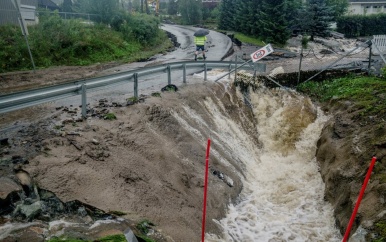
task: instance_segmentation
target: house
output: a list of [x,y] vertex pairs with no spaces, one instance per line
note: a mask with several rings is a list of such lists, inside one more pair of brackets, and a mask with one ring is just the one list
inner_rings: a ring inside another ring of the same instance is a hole
[[57,10],[60,11],[60,7],[55,3],[51,0],[38,0],[38,7],[41,8],[42,8],[53,11]]
[[[18,11],[13,1],[14,0],[0,0],[0,25],[11,24],[19,25],[18,17],[19,15]],[[34,24],[38,21],[36,15],[36,11],[38,4],[37,5],[37,0],[20,0],[20,10],[21,14],[27,25]]]
[[386,13],[386,0],[349,0],[349,3],[348,14],[352,15],[354,14],[358,14],[362,15],[380,13]]

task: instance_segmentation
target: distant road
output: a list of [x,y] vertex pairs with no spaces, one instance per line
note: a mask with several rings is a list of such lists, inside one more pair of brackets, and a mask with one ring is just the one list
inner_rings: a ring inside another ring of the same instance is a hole
[[[100,75],[101,76],[127,71],[140,68],[151,65],[158,65],[175,62],[184,61],[193,61],[195,49],[194,40],[194,32],[200,28],[188,26],[173,25],[167,24],[163,24],[160,28],[171,33],[176,36],[180,45],[181,46],[174,51],[154,56],[151,61],[143,62],[136,62],[115,67],[101,72]],[[105,98],[111,101],[121,101],[133,96],[133,82],[127,82],[129,83],[116,86],[109,86],[100,91],[87,93],[87,99],[89,103],[95,103],[99,100]],[[206,46],[208,52],[206,53],[208,62],[209,60],[217,61],[221,60],[232,47],[232,42],[228,36],[211,30],[207,37],[208,39]],[[156,91],[160,91],[161,88],[167,84],[167,78],[166,73],[161,75],[156,74],[152,77],[142,78],[139,81],[139,93],[150,93]],[[60,106],[79,105],[79,97],[74,97],[72,98],[67,98],[56,102],[55,106]],[[173,73],[173,84],[179,85],[182,84],[182,72],[177,73]]]
[[[193,60],[194,58],[195,45],[194,42],[194,34],[199,28],[188,26],[173,25],[167,24],[163,24],[161,27],[162,29],[171,33],[177,37],[177,41],[180,43],[180,47],[175,51],[164,56],[163,58],[176,61],[177,60]],[[222,60],[226,54],[232,47],[232,42],[229,37],[221,33],[217,32],[211,30],[207,38],[208,40],[205,46],[208,50],[207,55],[207,60],[211,60],[215,61]]]

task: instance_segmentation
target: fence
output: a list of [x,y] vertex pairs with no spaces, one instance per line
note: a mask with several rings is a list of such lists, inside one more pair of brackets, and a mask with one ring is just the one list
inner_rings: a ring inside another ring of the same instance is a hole
[[[100,15],[96,14],[83,13],[65,12],[50,11],[40,10],[36,10],[36,8],[32,6],[22,5],[21,8],[21,14],[24,19],[27,25],[31,25],[38,24],[39,20],[39,16],[46,14],[52,15],[53,14],[58,14],[61,18],[66,19],[81,19],[86,21],[90,23],[95,22],[100,22]],[[18,12],[10,2],[10,5],[0,5],[0,25],[10,24],[19,25],[18,18]]]
[[[275,48],[274,52],[258,62],[265,63],[267,68],[265,73],[259,75],[249,80],[250,77],[242,76],[243,83],[248,83],[249,86],[256,87],[263,83],[269,87],[294,87],[300,83],[312,80],[318,81],[345,76],[349,73],[354,73],[365,72],[377,75],[381,73],[380,69],[384,64],[380,55],[370,55],[371,44],[371,40],[344,39],[337,36],[329,38],[315,38],[315,41],[309,42],[306,48],[302,48],[302,37],[293,38],[289,41],[287,49],[283,49]],[[245,61],[250,59],[250,54],[256,51],[255,47],[242,46],[236,55],[239,60],[243,59]]]
[[[241,67],[242,62],[209,61],[203,62],[186,61],[184,62],[179,62],[150,67],[99,77],[46,87],[32,90],[28,90],[16,93],[0,95],[0,113],[4,113],[52,101],[75,96],[81,96],[82,110],[82,115],[86,117],[87,99],[87,92],[103,89],[104,91],[106,86],[121,85],[129,82],[133,84],[133,90],[134,98],[138,99],[140,91],[145,88],[147,80],[139,79],[145,77],[152,78],[153,73],[157,75],[157,79],[156,83],[160,84],[158,75],[166,74],[167,84],[171,86],[172,82],[176,83],[172,76],[172,72],[182,72],[182,80],[185,84],[188,71],[203,71],[205,82],[207,79],[207,73],[209,68],[218,68],[228,70],[233,70],[238,66],[245,70],[258,72],[265,69],[265,65],[260,63],[257,65],[245,65]],[[128,89],[126,91],[132,93]]]

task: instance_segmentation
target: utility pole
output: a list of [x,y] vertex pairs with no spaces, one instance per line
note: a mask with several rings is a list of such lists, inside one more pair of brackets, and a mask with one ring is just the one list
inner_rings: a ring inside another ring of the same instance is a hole
[[31,61],[31,62],[33,66],[34,71],[36,70],[35,65],[32,54],[30,48],[28,40],[28,30],[21,13],[20,6],[20,0],[12,0],[13,5],[14,5],[18,12],[18,16],[19,24],[21,28],[22,33],[25,39],[27,46]]

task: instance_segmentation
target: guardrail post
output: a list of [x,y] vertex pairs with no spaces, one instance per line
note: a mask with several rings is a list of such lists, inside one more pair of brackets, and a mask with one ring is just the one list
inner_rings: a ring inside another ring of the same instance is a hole
[[228,71],[229,75],[228,73],[228,79],[230,79],[231,69],[231,64],[230,63],[228,67]]
[[168,81],[168,85],[172,84],[171,83],[171,68],[169,64],[167,67]]
[[183,83],[186,83],[186,64],[183,64]]
[[82,117],[85,118],[87,117],[87,101],[86,88],[85,84],[82,84],[81,88],[81,92],[82,106]]
[[205,62],[204,67],[204,81],[207,81],[207,65]]
[[237,71],[237,67],[238,69],[237,64],[237,54],[236,52],[235,61],[235,74],[234,81],[236,81]]
[[135,98],[138,98],[138,73],[134,73],[134,95]]

